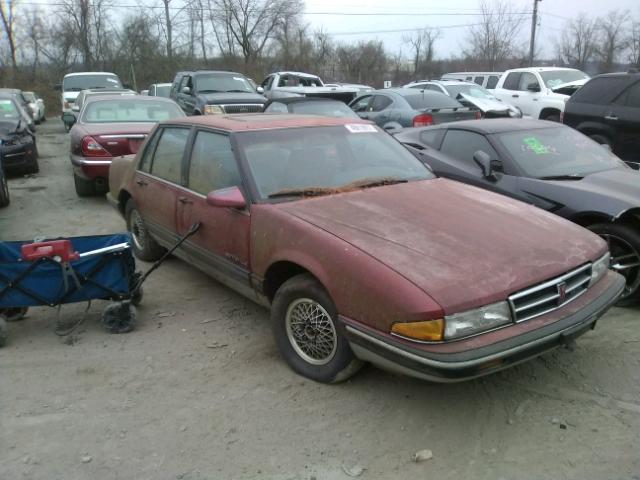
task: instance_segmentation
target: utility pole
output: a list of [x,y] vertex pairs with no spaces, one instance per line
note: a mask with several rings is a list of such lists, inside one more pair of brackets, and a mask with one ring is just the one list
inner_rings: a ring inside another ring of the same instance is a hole
[[529,59],[529,66],[532,67],[534,61],[535,41],[536,29],[537,25],[538,3],[543,0],[533,0],[533,8],[531,30],[530,46]]

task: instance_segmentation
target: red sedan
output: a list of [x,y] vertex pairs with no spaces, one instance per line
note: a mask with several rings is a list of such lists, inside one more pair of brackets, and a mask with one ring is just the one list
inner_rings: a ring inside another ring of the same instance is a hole
[[202,226],[175,254],[237,291],[270,307],[276,344],[292,369],[316,381],[335,382],[348,378],[365,361],[417,377],[440,381],[463,380],[499,370],[569,342],[594,327],[597,319],[617,300],[624,287],[624,278],[610,270],[606,243],[592,232],[527,204],[450,180],[437,178],[397,141],[377,127],[361,120],[289,115],[197,116],[158,124],[137,155],[113,160],[108,198],[125,217],[136,255],[145,260],[156,259],[197,221]]
[[78,116],[78,120],[70,131],[70,159],[73,166],[75,187],[78,196],[86,196],[106,192],[109,167],[114,157],[131,154],[135,154],[149,132],[158,121],[184,117],[184,112],[171,100],[157,97],[104,95],[87,97],[87,100]]

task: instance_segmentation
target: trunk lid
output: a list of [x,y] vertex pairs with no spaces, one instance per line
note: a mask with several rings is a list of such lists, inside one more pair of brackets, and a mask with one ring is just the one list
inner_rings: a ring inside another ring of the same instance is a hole
[[87,134],[94,138],[102,147],[114,157],[124,155],[135,154],[155,124],[153,123],[122,123],[118,124],[84,124]]

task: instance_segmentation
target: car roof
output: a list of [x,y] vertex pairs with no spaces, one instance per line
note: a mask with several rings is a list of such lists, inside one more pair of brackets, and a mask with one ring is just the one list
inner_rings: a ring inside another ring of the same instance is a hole
[[448,75],[477,75],[481,74],[486,75],[500,75],[505,72],[495,71],[472,71],[468,72],[450,72],[442,75],[442,77],[444,77]]
[[428,80],[412,82],[412,83],[407,85],[413,85],[427,83],[432,83],[441,85],[445,86],[466,85],[478,86],[482,87],[482,86],[474,82],[458,80],[453,79],[451,80]]
[[280,129],[302,127],[312,127],[335,126],[350,124],[370,124],[371,122],[360,119],[352,118],[348,118],[326,117],[315,115],[283,114],[279,113],[257,113],[253,114],[215,115],[195,116],[187,117],[182,119],[163,122],[160,123],[174,124],[197,125],[206,126],[234,132],[271,129]]
[[274,72],[270,75],[277,75],[275,74],[282,75],[293,75],[301,77],[315,78],[319,78],[319,76],[317,75],[302,72],[290,71],[280,71],[278,72]]
[[141,95],[135,94],[115,95],[111,95],[107,94],[101,95],[92,95],[87,97],[85,104],[94,102],[107,100],[112,101],[125,101],[129,99],[133,98],[137,101],[159,101],[172,104],[177,105],[173,100],[163,97]]
[[597,76],[592,78],[609,77],[628,77],[633,79],[637,77],[639,77],[640,79],[640,72],[615,72],[611,73],[607,73],[598,75]]
[[117,76],[116,74],[109,72],[98,72],[89,71],[85,72],[78,72],[66,74],[65,77],[88,75],[110,75]]
[[575,68],[565,67],[524,67],[522,68],[512,69],[508,72],[526,72],[535,71],[539,72],[556,71],[564,71],[568,70],[575,71],[581,71]]
[[379,93],[388,93],[397,94],[401,96],[423,95],[428,96],[446,96],[444,93],[427,90],[423,90],[415,89],[400,87],[395,88],[379,89],[366,92],[361,96],[374,94]]
[[80,91],[85,93],[85,95],[91,94],[110,93],[135,93],[133,90],[121,88],[111,87],[107,87],[105,88],[86,89],[84,90]]
[[315,102],[325,102],[340,103],[344,104],[345,103],[331,98],[316,97],[296,96],[297,97],[275,98],[269,100],[265,106],[265,107],[273,103],[281,103],[287,105],[292,103]]
[[518,131],[534,130],[545,128],[561,128],[566,126],[557,123],[543,120],[502,118],[494,119],[469,120],[447,123],[425,128],[429,130],[435,130],[444,128],[449,129],[462,129],[486,135]]

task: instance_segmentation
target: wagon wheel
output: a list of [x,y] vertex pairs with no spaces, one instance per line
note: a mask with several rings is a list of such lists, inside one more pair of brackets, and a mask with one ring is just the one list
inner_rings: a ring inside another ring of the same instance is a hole
[[117,334],[127,333],[131,331],[135,328],[136,314],[136,310],[130,301],[124,301],[122,302],[115,302],[108,305],[104,310],[102,314],[102,322],[105,327],[110,333]]
[[2,314],[7,322],[14,322],[22,320],[25,316],[28,310],[28,307],[15,307],[11,308],[0,309],[0,314]]
[[0,314],[0,347],[2,347],[6,345],[8,328],[7,327],[6,317],[4,315]]

